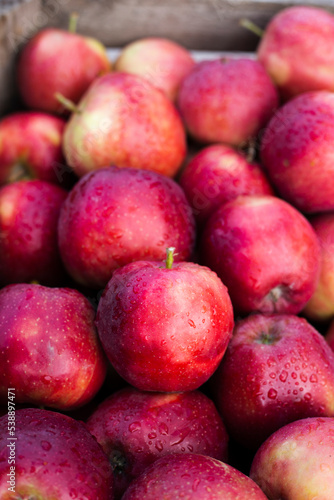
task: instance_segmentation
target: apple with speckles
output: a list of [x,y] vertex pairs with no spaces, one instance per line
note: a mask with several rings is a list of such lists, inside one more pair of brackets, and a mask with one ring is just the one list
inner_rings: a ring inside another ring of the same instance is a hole
[[0,402],[7,403],[7,387],[15,387],[15,403],[25,403],[50,407],[61,410],[69,410],[82,406],[91,400],[101,387],[106,374],[107,362],[99,341],[94,324],[95,312],[88,300],[78,291],[65,288],[50,288],[35,284],[13,284],[0,289]]

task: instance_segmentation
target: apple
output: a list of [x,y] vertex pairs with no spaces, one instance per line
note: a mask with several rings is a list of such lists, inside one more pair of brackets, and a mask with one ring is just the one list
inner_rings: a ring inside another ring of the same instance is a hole
[[316,235],[306,218],[293,207],[281,199],[268,195],[248,196],[239,196],[239,197],[222,205],[208,220],[201,239],[200,262],[210,266],[227,286],[235,310],[238,314],[245,315],[254,311],[268,313],[274,312],[279,313],[297,314],[301,311],[316,289],[320,270],[320,246]]
[[321,416],[334,416],[334,354],[321,334],[304,319],[297,316],[276,314],[271,315],[255,314],[237,323],[226,353],[220,366],[213,377],[212,386],[215,395],[214,399],[229,433],[236,441],[251,449],[256,449],[268,436],[287,423],[302,418]]
[[260,63],[250,59],[232,59],[225,58],[198,63],[181,84],[177,100],[179,108],[187,129],[191,135],[197,140],[204,143],[225,143],[236,146],[240,146],[256,136],[260,130],[264,127],[278,106],[278,93],[271,80]]
[[257,51],[258,59],[263,65],[277,86],[282,97],[286,100],[304,92],[316,90],[323,90],[334,91],[334,16],[324,9],[308,6],[294,6],[281,11],[272,18],[263,35]]
[[268,124],[263,136],[261,146],[261,158],[270,180],[281,196],[304,213],[314,213],[334,210],[334,187],[332,181],[334,173],[334,165],[332,157],[332,147],[334,139],[334,93],[323,91],[304,93],[293,99],[280,108]]
[[59,245],[62,258],[67,270],[78,283],[95,288],[104,288],[116,269],[130,262],[143,259],[157,261],[164,260],[165,250],[168,245],[175,245],[178,260],[188,260],[193,252],[195,234],[194,221],[190,207],[182,190],[175,181],[156,173],[130,168],[109,167],[87,174],[72,189],[62,208],[59,220]]
[[29,409],[13,410],[5,416],[0,418],[0,498],[5,499],[28,499],[61,500],[78,499],[111,500],[113,496],[113,485],[111,468],[107,458],[96,441],[90,434],[83,423],[62,414],[41,409]]
[[108,457],[114,471],[114,491],[117,498],[122,495],[132,480],[141,474],[148,465],[162,456],[171,453],[198,453],[222,460],[227,460],[227,451],[228,437],[223,423],[212,401],[200,391],[193,391],[181,393],[157,393],[138,391],[130,386],[113,394],[104,401],[100,405],[87,421],[87,428],[95,437]]
[[[39,179],[57,184],[62,183],[63,178],[59,176],[59,167],[66,168],[62,150],[62,137],[65,125],[65,121],[59,117],[40,112],[17,112],[3,118],[0,122],[0,185],[23,179]],[[67,169],[68,175],[70,174],[69,169]]]
[[320,242],[321,248],[321,266],[320,277],[317,288],[311,298],[306,305],[303,311],[304,315],[312,320],[322,321],[331,320],[334,316],[334,213],[328,213],[311,217],[310,221]]
[[61,410],[68,410],[81,406],[90,401],[100,388],[106,375],[107,362],[101,347],[94,324],[95,312],[88,300],[78,291],[65,288],[50,288],[35,284],[13,284],[0,289],[0,367],[0,401],[4,404],[7,400],[7,387],[15,387],[15,402],[20,403],[27,403],[35,405],[43,405]]
[[63,140],[63,147],[66,160],[79,177],[91,171],[114,164],[120,167],[129,167],[154,171],[171,177],[175,175],[184,160],[186,152],[185,132],[178,112],[167,97],[144,78],[131,74],[116,72],[101,76],[92,84],[80,102],[77,111],[73,113],[65,129]]
[[0,285],[4,286],[11,283],[36,281],[46,285],[53,285],[62,284],[66,279],[66,273],[61,260],[58,248],[57,237],[58,220],[61,207],[67,195],[66,191],[56,185],[40,180],[14,182],[0,188]]
[[129,383],[140,390],[169,392],[174,391],[188,391],[196,389],[210,378],[221,360],[231,336],[233,327],[233,312],[231,302],[226,288],[214,272],[207,268],[191,262],[173,263],[173,248],[167,250],[166,265],[161,262],[140,261],[129,264],[114,272],[99,302],[96,319],[96,324],[103,347],[111,363],[119,374]]
[[134,480],[123,496],[121,500],[151,500],[164,499],[169,500],[180,498],[195,500],[216,500],[220,499],[229,500],[266,500],[266,497],[259,487],[247,476],[229,465],[211,457],[198,454],[174,454],[159,459],[149,466],[141,476]]
[[278,499],[293,500],[312,500],[316,499],[327,500],[334,498],[334,418],[307,418],[296,421],[285,426],[278,430],[265,441],[256,454],[251,467],[250,476],[260,487],[270,500]]
[[182,172],[179,182],[185,193],[189,202],[192,207],[198,226],[202,227],[212,213],[222,204],[240,195],[266,194],[273,195],[273,191],[264,173],[261,168],[257,163],[249,162],[244,155],[230,147],[222,144],[215,144],[205,148],[193,156],[187,164]]
[[150,37],[137,40],[129,44],[124,47],[115,63],[114,68],[116,71],[125,72],[138,75],[146,78],[155,86],[164,92],[170,100],[175,101],[180,84],[192,69],[195,63],[189,51],[177,43],[165,38]]
[[94,79],[111,70],[111,65],[105,47],[96,39],[82,36],[73,32],[52,28],[47,28],[38,32],[23,48],[17,64],[17,82],[19,91],[24,104],[29,108],[52,113],[64,113],[64,106],[57,98],[57,93],[77,104]]

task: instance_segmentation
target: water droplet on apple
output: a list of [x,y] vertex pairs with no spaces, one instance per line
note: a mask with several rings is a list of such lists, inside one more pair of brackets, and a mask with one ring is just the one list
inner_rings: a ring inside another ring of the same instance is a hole
[[196,478],[193,483],[192,487],[193,491],[197,491],[198,487],[200,483],[200,479],[198,478]]
[[47,441],[41,441],[41,448],[42,446],[43,450],[48,451],[52,448],[52,445]]
[[152,431],[154,432],[150,432],[148,435],[148,438],[151,439],[157,438],[155,437],[157,436],[156,432]]
[[297,378],[297,373],[293,372],[292,371],[291,376],[294,380],[295,379]]
[[306,381],[307,383],[307,376],[303,373],[301,373],[300,376],[301,381],[305,383]]
[[276,399],[277,395],[277,391],[275,389],[271,388],[270,390],[269,388],[268,395],[267,393],[268,398],[272,399]]
[[168,431],[169,431],[168,427],[165,423],[161,423],[159,426],[159,431],[161,435],[168,435]]
[[155,448],[159,451],[161,452],[163,449],[163,443],[159,440],[157,440],[155,444]]
[[132,434],[133,433],[141,429],[141,423],[137,421],[132,423],[129,426],[129,430]]
[[309,401],[312,399],[312,395],[309,393],[305,393],[304,396],[304,400]]
[[288,374],[284,369],[279,376],[280,381],[285,382],[288,376]]
[[312,383],[316,383],[318,382],[318,378],[316,374],[312,374],[310,377],[310,382]]
[[196,326],[193,320],[189,319],[188,322],[188,323],[191,327],[196,328]]

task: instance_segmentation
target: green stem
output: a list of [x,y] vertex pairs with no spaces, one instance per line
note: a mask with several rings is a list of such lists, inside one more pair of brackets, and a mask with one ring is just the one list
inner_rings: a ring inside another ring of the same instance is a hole
[[173,264],[174,256],[175,247],[170,247],[166,249],[167,256],[166,261],[166,267],[167,269],[171,269]]
[[78,13],[74,12],[70,15],[68,30],[68,31],[72,33],[76,33],[78,18]]
[[72,101],[68,99],[60,93],[58,92],[55,93],[55,97],[64,107],[64,108],[72,112],[78,113],[80,112],[78,106]]
[[262,38],[263,34],[264,34],[264,30],[248,19],[244,19],[246,18],[240,20],[239,24],[246,29],[247,29],[259,37]]

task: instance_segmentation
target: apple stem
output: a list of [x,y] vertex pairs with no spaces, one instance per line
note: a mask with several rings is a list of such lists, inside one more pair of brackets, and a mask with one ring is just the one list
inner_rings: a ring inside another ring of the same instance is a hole
[[248,19],[244,18],[239,21],[239,25],[250,31],[254,34],[261,38],[262,38],[263,34],[264,34],[264,30]]
[[166,268],[168,269],[172,269],[173,262],[174,258],[175,247],[170,247],[166,249],[167,256],[166,261]]
[[80,111],[77,105],[72,101],[68,99],[60,93],[58,92],[55,93],[55,97],[64,107],[64,108],[70,111],[75,113],[79,113]]
[[78,13],[74,12],[70,15],[68,30],[68,31],[72,33],[76,33],[77,26],[78,20]]

